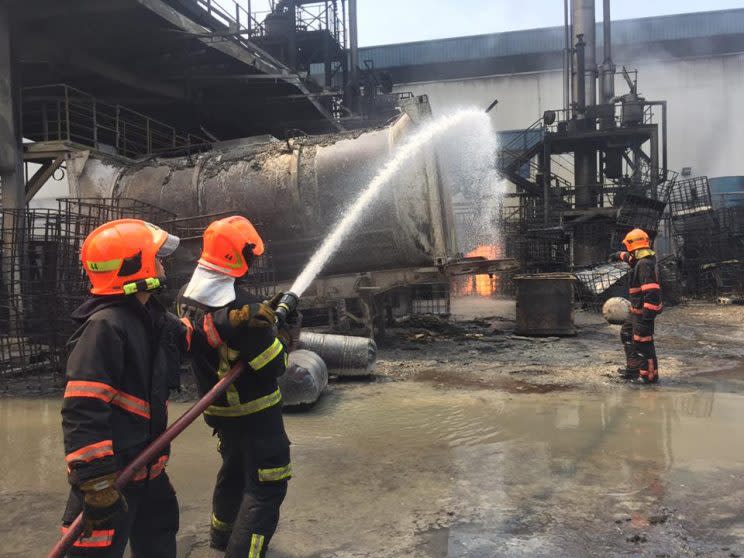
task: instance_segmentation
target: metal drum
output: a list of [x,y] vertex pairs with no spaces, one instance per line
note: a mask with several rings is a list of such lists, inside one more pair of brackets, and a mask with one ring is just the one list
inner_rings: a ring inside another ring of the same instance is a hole
[[515,276],[514,280],[517,286],[516,333],[520,335],[535,336],[545,336],[549,335],[564,336],[576,335],[576,330],[574,324],[574,284],[576,280],[575,275],[564,273],[547,273],[543,274]]

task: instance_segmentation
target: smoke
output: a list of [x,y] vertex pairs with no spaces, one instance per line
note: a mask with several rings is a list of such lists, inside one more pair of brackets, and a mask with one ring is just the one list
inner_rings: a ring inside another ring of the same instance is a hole
[[[668,131],[669,169],[678,172],[684,167],[691,167],[694,175],[718,176],[744,174],[744,166],[741,162],[740,151],[744,141],[744,132],[732,115],[737,113],[744,87],[741,70],[744,65],[744,57],[741,53],[718,54],[720,47],[711,37],[700,37],[685,43],[685,52],[668,50],[660,43],[632,48],[625,45],[613,51],[613,58],[619,68],[638,69],[638,93],[649,100],[666,100],[668,104]],[[621,94],[627,92],[627,86],[621,76],[616,76],[616,93]],[[661,112],[659,108],[655,112],[655,121],[661,123]],[[628,32],[640,33],[640,29]]]

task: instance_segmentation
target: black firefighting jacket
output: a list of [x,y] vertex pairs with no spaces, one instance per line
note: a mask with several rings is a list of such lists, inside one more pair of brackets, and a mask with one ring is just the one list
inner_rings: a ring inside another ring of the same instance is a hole
[[[185,328],[174,315],[169,314],[152,296],[145,307],[133,296],[102,296],[89,299],[73,313],[73,318],[82,324],[68,342],[67,380],[62,410],[62,421],[66,458],[71,483],[75,484],[120,470],[166,428],[169,388],[177,386],[179,356],[186,347]],[[135,474],[134,481],[157,477],[164,468],[170,452],[167,448],[148,468]]]
[[184,312],[184,322],[193,329],[190,351],[191,364],[200,394],[204,395],[240,360],[246,369],[237,380],[204,414],[207,424],[216,429],[229,428],[247,428],[267,436],[284,432],[281,410],[281,393],[276,379],[286,371],[287,353],[283,343],[276,337],[276,328],[250,328],[244,325],[236,328],[229,323],[229,312],[246,304],[259,302],[258,298],[236,285],[236,300],[221,308],[209,308],[187,298],[180,299],[179,305]]
[[631,304],[631,313],[645,320],[653,320],[663,311],[662,295],[655,254],[651,249],[640,249],[632,253],[622,252],[621,259],[631,265],[631,270],[629,276],[629,292]]

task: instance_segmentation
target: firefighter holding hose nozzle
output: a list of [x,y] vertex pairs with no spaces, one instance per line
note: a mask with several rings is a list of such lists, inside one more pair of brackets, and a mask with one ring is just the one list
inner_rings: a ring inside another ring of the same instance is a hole
[[623,243],[627,251],[616,252],[609,257],[611,262],[625,261],[631,268],[629,276],[629,292],[631,304],[630,319],[621,327],[621,339],[626,355],[626,367],[618,370],[623,379],[633,380],[639,377],[646,383],[656,383],[659,377],[658,364],[654,341],[655,318],[663,311],[662,295],[655,254],[651,247],[649,235],[641,229],[634,229],[625,236]]
[[[210,537],[211,547],[226,551],[225,557],[263,558],[278,524],[280,507],[285,497],[292,472],[289,441],[284,426],[277,378],[285,372],[288,352],[299,325],[296,310],[280,306],[281,293],[271,301],[261,301],[241,285],[254,260],[264,252],[264,242],[249,220],[241,216],[231,216],[212,222],[203,234],[203,249],[196,270],[177,301],[178,313],[194,332],[191,347],[192,366],[200,393],[205,393],[238,362],[243,362],[245,371],[220,399],[207,408],[203,416],[219,438],[218,448],[222,461],[213,495]],[[277,306],[296,327],[277,320]]]

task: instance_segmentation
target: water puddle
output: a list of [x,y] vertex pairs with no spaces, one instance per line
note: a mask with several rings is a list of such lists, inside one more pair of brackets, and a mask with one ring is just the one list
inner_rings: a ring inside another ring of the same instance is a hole
[[[271,558],[350,557],[641,556],[727,556],[740,552],[744,534],[741,505],[744,495],[744,397],[708,389],[651,388],[624,386],[600,394],[575,391],[519,395],[500,390],[443,388],[425,381],[335,385],[310,413],[286,415],[296,469]],[[35,556],[53,542],[66,491],[58,400],[0,399],[0,557]],[[205,545],[212,485],[218,462],[211,432],[201,421],[176,441],[169,471],[182,505],[181,557],[217,557]],[[181,413],[186,406],[174,403],[171,413]]]

